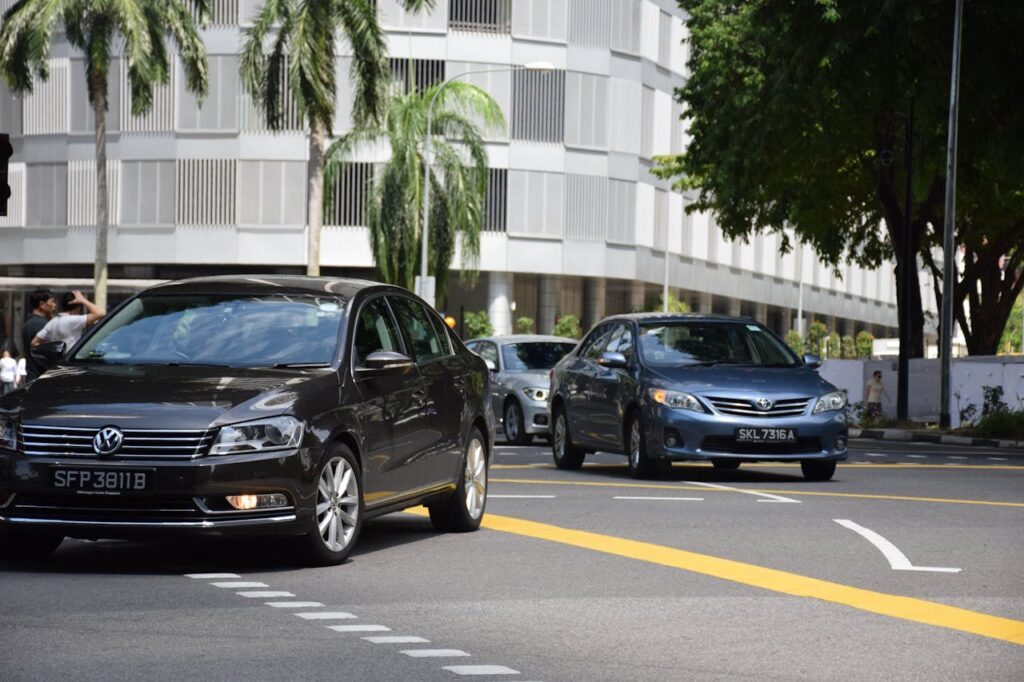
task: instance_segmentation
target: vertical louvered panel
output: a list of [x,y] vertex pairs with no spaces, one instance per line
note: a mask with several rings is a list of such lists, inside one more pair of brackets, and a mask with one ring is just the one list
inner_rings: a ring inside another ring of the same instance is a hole
[[610,242],[625,244],[632,244],[635,240],[636,192],[636,183],[619,180],[609,180],[609,201],[607,239]]
[[611,26],[610,22],[612,6],[609,0],[571,0],[569,7],[569,43],[589,47],[609,47],[610,37]]
[[[96,226],[96,165],[94,160],[78,160],[68,162],[68,224],[75,226]],[[108,215],[108,224],[118,224],[118,210],[119,160],[108,160],[106,168]]]
[[[304,129],[305,125],[297,103],[291,92],[287,63],[281,75],[280,89],[282,93],[286,93],[283,99],[281,112],[282,118],[279,130],[286,131],[299,131]],[[241,130],[262,131],[270,130],[263,109],[244,88],[239,80],[240,97],[239,95],[240,125]]]
[[664,250],[667,244],[668,224],[668,192],[663,190],[655,190],[654,217],[653,247],[657,250]]
[[333,226],[366,226],[366,207],[373,180],[374,164],[361,162],[350,162],[345,164],[335,176],[331,191],[331,201],[325,216],[325,224]]
[[450,30],[473,31],[495,33],[509,33],[511,29],[512,9],[512,0],[449,0],[449,26]]
[[608,198],[608,178],[599,176],[568,174],[566,178],[566,228],[565,235],[567,239],[577,241],[605,241],[608,228],[609,203]]
[[236,179],[237,161],[233,159],[178,159],[176,171],[176,192],[177,200],[176,223],[184,225],[235,225],[236,205]]
[[68,167],[66,163],[46,163],[26,165],[26,202],[25,217],[27,226],[62,226],[67,224],[67,178]]
[[[239,0],[210,0],[209,5],[210,13],[208,27],[228,27],[238,25],[239,21]],[[195,22],[199,23],[199,13],[194,5],[190,5],[190,11]]]
[[46,81],[34,80],[34,91],[24,98],[24,135],[67,134],[69,127],[68,100],[69,96],[69,59],[49,59],[49,77]]
[[488,176],[487,190],[485,200],[483,230],[491,232],[505,232],[507,229],[508,169],[490,168]]
[[26,226],[25,217],[25,165],[20,163],[11,163],[8,170],[8,183],[11,193],[7,203],[7,216],[0,216],[0,228],[17,227],[22,227]]
[[641,0],[613,0],[610,9],[612,18],[610,36],[610,45],[613,50],[631,53],[639,52]]
[[140,116],[132,116],[132,100],[128,76],[126,69],[120,80],[120,98],[121,106],[120,119],[122,123],[122,131],[128,133],[145,133],[170,132],[174,130],[175,92],[177,76],[177,69],[172,67],[169,77],[169,83],[153,86],[153,96],[150,109],[144,114]]
[[566,75],[564,69],[546,73],[527,71],[514,72],[512,90],[513,106],[512,135],[514,139],[542,142],[561,142],[564,138]]
[[414,92],[421,93],[428,88],[445,80],[445,60],[397,58],[390,58],[389,63],[392,78],[400,92],[407,94]]

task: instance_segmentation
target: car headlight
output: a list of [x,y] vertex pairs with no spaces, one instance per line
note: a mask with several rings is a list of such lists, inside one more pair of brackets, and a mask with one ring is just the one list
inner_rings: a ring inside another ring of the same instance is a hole
[[655,402],[670,408],[686,410],[703,413],[708,412],[695,396],[684,392],[679,392],[662,389],[653,388],[648,391],[649,397]]
[[12,419],[0,419],[0,446],[12,450],[17,450],[17,422]]
[[549,392],[547,389],[537,388],[525,388],[521,391],[531,400],[541,402],[546,401]]
[[847,401],[847,396],[845,391],[836,391],[821,396],[818,400],[812,414],[818,414],[822,412],[841,410],[845,408]]
[[280,416],[222,427],[210,450],[210,455],[223,455],[296,448],[301,441],[304,431],[303,423],[292,416]]

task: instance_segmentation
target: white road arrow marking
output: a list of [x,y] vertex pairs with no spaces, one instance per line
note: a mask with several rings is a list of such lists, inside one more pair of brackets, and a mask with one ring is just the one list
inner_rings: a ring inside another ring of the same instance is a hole
[[954,573],[960,572],[961,568],[916,566],[912,565],[907,557],[893,544],[877,533],[850,520],[842,519],[834,519],[835,522],[859,534],[876,547],[885,556],[893,570]]
[[683,481],[687,484],[752,495],[764,498],[757,501],[761,502],[772,502],[791,503],[800,504],[799,500],[784,497],[772,494],[751,490],[742,489],[710,483],[691,481]]

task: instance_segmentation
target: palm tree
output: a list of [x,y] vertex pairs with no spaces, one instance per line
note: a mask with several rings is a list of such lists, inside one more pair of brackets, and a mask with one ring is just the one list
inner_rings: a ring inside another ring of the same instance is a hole
[[[108,266],[107,259],[108,215],[106,164],[106,113],[108,106],[109,67],[118,42],[123,43],[120,52],[126,68],[131,95],[132,114],[145,114],[152,106],[154,85],[168,83],[173,65],[167,43],[168,36],[175,43],[183,66],[188,89],[202,97],[206,94],[208,83],[206,51],[188,4],[179,0],[20,0],[6,13],[0,32],[0,72],[14,92],[31,93],[35,78],[45,81],[49,76],[48,61],[53,33],[62,22],[68,42],[83,52],[89,99],[95,118],[96,199],[95,301],[102,307],[106,306]],[[208,16],[208,0],[191,0],[201,18]]]
[[[386,56],[386,41],[377,20],[375,3],[364,0],[267,0],[246,32],[240,67],[243,83],[262,108],[267,123],[271,129],[280,129],[289,103],[293,101],[309,128],[309,144],[307,214],[308,236],[307,275],[319,275],[320,241],[323,218],[324,155],[325,137],[332,136],[337,86],[335,76],[335,32],[338,26],[352,48],[353,60],[351,76],[354,85],[353,118],[358,126],[379,119],[384,107],[389,71]],[[402,0],[409,12],[433,7],[435,0]]]
[[[500,105],[481,88],[464,82],[449,81],[438,95],[432,122],[433,160],[429,165],[431,185],[429,267],[436,277],[437,300],[442,299],[447,287],[447,275],[454,254],[456,235],[461,242],[464,275],[473,278],[479,253],[479,235],[483,224],[488,172],[488,157],[481,130],[502,130],[505,124]],[[438,84],[423,91],[392,95],[383,125],[356,128],[338,139],[327,151],[328,188],[335,176],[360,148],[386,143],[390,148],[390,157],[377,174],[370,190],[366,217],[374,260],[384,281],[413,289],[421,245],[423,173],[428,166],[424,153],[429,102],[442,86]]]

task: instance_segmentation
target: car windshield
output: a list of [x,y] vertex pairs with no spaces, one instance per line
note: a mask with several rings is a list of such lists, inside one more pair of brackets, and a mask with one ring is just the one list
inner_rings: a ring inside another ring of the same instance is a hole
[[121,364],[209,365],[243,367],[290,366],[328,366],[336,356],[344,313],[343,301],[332,297],[267,295],[151,294],[138,297],[119,310],[88,338],[71,360],[79,362]]
[[571,343],[549,342],[527,342],[523,343],[508,344],[501,347],[505,371],[549,370],[568,353],[572,351],[575,345]]
[[649,365],[660,366],[706,366],[725,365],[790,367],[800,365],[798,357],[772,334],[758,324],[736,322],[675,321],[644,323],[640,325],[640,347],[643,360]]

